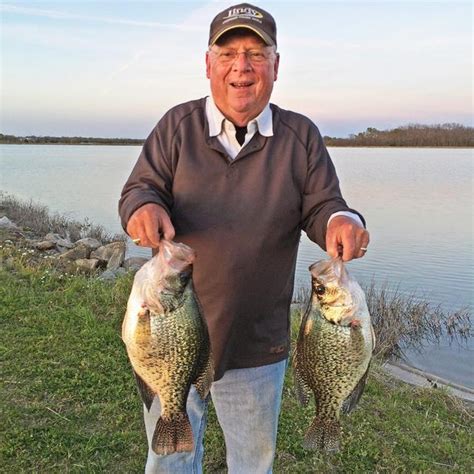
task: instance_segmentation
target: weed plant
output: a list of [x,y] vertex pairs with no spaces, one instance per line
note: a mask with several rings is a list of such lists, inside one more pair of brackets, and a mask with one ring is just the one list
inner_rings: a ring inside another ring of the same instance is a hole
[[104,227],[91,223],[87,218],[83,221],[77,221],[56,213],[51,213],[47,206],[31,201],[24,201],[5,193],[0,192],[0,216],[5,215],[18,226],[28,231],[32,231],[36,236],[41,237],[51,232],[59,234],[64,238],[68,238],[73,242],[85,237],[89,237],[94,238],[105,244],[113,241],[124,240],[124,235],[113,235],[105,231]]

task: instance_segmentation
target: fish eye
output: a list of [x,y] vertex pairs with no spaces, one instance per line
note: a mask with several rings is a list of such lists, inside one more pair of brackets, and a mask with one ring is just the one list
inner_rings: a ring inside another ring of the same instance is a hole
[[186,285],[190,279],[191,273],[190,271],[183,271],[178,274],[181,285]]
[[316,286],[315,291],[317,294],[318,295],[323,295],[325,293],[326,289],[325,285],[321,285],[321,284]]

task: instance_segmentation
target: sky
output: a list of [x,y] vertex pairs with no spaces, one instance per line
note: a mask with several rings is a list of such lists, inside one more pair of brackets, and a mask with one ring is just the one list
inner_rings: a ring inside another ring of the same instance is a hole
[[[19,135],[83,136],[145,138],[163,114],[174,105],[209,95],[209,84],[205,74],[205,52],[207,48],[209,25],[216,13],[235,3],[231,1],[146,1],[96,0],[28,1],[0,0],[0,42],[1,94],[0,133]],[[472,126],[472,80],[473,68],[472,45],[473,12],[471,2],[443,1],[270,1],[262,0],[255,4],[270,12],[277,21],[280,68],[271,101],[281,107],[305,114],[316,123],[324,135],[344,137],[372,126],[382,130],[412,123],[430,124],[454,122]]]

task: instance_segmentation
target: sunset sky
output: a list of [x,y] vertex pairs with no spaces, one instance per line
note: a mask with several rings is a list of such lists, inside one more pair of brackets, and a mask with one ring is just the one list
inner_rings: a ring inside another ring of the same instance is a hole
[[[1,3],[1,133],[20,135],[90,136],[144,138],[167,109],[179,103],[210,94],[203,59],[207,48],[209,23],[219,11],[235,3],[227,1],[44,1],[7,1]],[[279,50],[281,57],[279,78],[275,85],[272,101],[282,107],[306,114],[318,125],[324,135],[343,136],[372,127],[384,129],[415,122],[428,124],[454,122],[472,126],[472,2],[358,1],[258,1],[258,5],[272,13],[277,22]]]

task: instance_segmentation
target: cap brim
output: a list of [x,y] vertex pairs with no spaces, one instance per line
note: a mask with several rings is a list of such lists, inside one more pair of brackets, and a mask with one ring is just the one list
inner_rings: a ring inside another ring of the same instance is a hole
[[209,47],[210,46],[214,45],[221,36],[229,31],[236,29],[242,29],[242,28],[250,30],[255,33],[269,46],[274,46],[275,42],[264,32],[258,28],[254,28],[246,24],[233,24],[233,25],[216,33],[209,43]]

